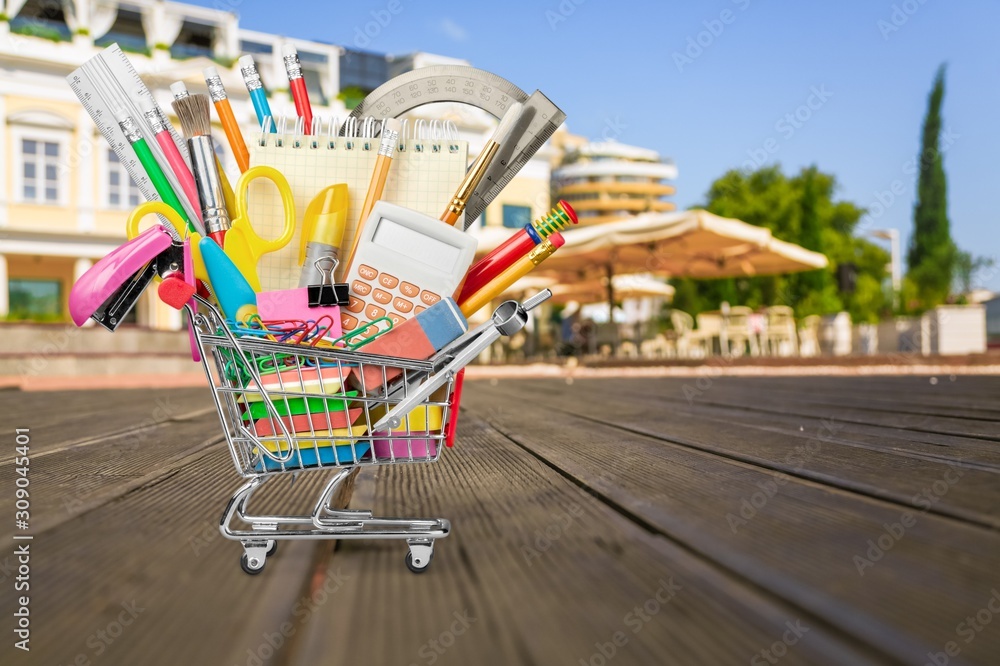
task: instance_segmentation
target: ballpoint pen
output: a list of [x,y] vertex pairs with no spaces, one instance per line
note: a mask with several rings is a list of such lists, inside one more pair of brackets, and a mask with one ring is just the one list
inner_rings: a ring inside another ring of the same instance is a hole
[[230,225],[230,218],[226,208],[216,161],[214,144],[211,137],[211,120],[208,97],[202,93],[176,98],[172,105],[180,120],[187,141],[193,172],[198,190],[200,206],[207,235],[217,242],[221,249],[224,245],[224,236]]
[[492,136],[486,144],[473,164],[468,170],[466,175],[440,219],[450,225],[454,225],[464,211],[470,196],[484,176],[494,157],[499,150],[500,146],[507,138],[521,114],[522,106],[520,102],[514,102],[505,112]]
[[577,224],[578,220],[575,212],[568,202],[560,200],[555,207],[543,216],[518,231],[473,265],[468,272],[458,299],[460,303],[473,294],[555,232],[564,230],[569,224]]
[[294,45],[285,43],[282,48],[283,59],[289,82],[290,89],[298,116],[302,118],[304,127],[303,133],[307,135],[312,134],[312,111],[298,53]]
[[459,304],[463,314],[468,317],[497,297],[519,279],[528,273],[541,263],[565,243],[565,239],[559,232],[555,232],[541,243],[533,248],[529,253],[510,266],[488,283]]
[[260,75],[252,56],[244,55],[239,58],[238,63],[259,123],[263,129],[267,118],[271,118],[270,127],[270,132],[275,133],[276,129],[265,91],[263,87]]
[[203,70],[210,97],[215,107],[224,131],[226,135],[241,173],[246,171],[249,167],[249,153],[233,111],[220,76],[216,67],[210,66]]
[[114,115],[122,131],[129,142],[141,164],[162,201],[174,209],[186,224],[190,231],[197,231],[176,195],[141,133],[134,119],[125,110],[120,110]]

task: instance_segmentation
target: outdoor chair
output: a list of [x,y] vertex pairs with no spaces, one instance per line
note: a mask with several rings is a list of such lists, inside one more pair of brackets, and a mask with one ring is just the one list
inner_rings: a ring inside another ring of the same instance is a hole
[[728,350],[724,350],[729,354],[737,357],[742,356],[747,347],[752,356],[760,356],[760,350],[756,336],[751,334],[750,318],[753,313],[752,309],[746,306],[732,306],[729,310],[728,318],[726,324],[726,336],[728,343]]
[[770,354],[781,356],[793,356],[798,354],[796,327],[793,308],[783,305],[770,306],[766,311],[767,319],[767,331],[766,336],[767,346]]
[[819,315],[811,315],[804,318],[801,322],[799,326],[798,336],[799,340],[799,355],[803,357],[810,357],[818,355],[819,351],[819,343],[818,336],[821,319]]
[[[682,358],[702,357],[707,356],[711,347],[711,338],[706,338],[702,331],[694,329],[694,318],[688,313],[674,309],[669,313],[675,336],[674,344],[677,357]],[[692,355],[692,351],[698,351],[696,355]]]

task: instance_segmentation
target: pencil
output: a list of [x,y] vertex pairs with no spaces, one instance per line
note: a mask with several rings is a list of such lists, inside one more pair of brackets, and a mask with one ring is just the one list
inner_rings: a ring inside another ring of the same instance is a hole
[[268,118],[272,119],[270,123],[270,132],[275,133],[276,129],[265,91],[263,87],[260,75],[252,56],[244,55],[239,58],[239,66],[259,123],[263,129]]
[[469,170],[440,219],[447,224],[454,225],[463,212],[474,190],[484,176],[491,162],[499,150],[501,144],[505,142],[521,113],[522,107],[521,103],[515,101],[505,112],[493,134]]
[[197,231],[150,149],[146,141],[142,136],[134,119],[123,110],[119,110],[115,116],[123,133],[130,144],[161,200],[175,210],[191,232]]
[[249,153],[239,127],[220,76],[216,67],[210,66],[203,70],[210,98],[213,103],[241,173],[249,170]]
[[308,135],[312,133],[312,111],[302,71],[300,59],[295,46],[291,44],[284,44],[282,48],[283,59],[289,82],[290,89],[298,116],[302,118],[304,126],[303,134]]
[[459,304],[461,311],[467,318],[501,294],[515,282],[535,268],[564,244],[565,239],[559,232],[555,232],[536,246],[527,254],[512,264],[491,281]]
[[395,150],[398,143],[402,122],[395,118],[387,118],[384,123],[378,154],[370,182],[355,231],[350,251],[344,264],[345,270],[344,275],[349,270],[363,226],[376,202],[381,199]]

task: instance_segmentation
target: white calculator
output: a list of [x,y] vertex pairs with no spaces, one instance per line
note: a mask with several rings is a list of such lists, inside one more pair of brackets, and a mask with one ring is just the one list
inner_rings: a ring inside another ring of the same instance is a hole
[[474,237],[437,219],[410,209],[378,200],[360,232],[352,262],[345,277],[349,286],[350,302],[341,308],[342,326],[345,332],[359,329],[369,322],[384,316],[391,317],[394,326],[414,316],[445,297],[452,296],[462,282],[475,256],[477,241]]

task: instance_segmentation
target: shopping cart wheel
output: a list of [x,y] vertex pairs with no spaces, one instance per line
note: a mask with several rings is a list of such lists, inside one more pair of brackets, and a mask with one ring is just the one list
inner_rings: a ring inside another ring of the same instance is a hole
[[241,567],[244,572],[250,575],[256,575],[262,572],[267,559],[255,557],[251,558],[246,552],[241,557]]
[[266,552],[266,556],[270,557],[275,554],[278,548],[278,544],[277,540],[268,540],[268,548]]
[[433,557],[433,542],[428,544],[422,543],[415,544],[411,543],[409,551],[406,555],[405,562],[409,570],[414,573],[423,573],[428,567]]

